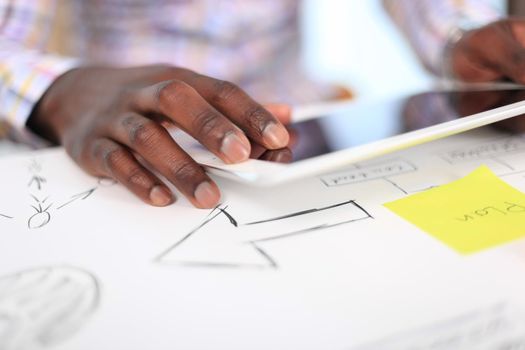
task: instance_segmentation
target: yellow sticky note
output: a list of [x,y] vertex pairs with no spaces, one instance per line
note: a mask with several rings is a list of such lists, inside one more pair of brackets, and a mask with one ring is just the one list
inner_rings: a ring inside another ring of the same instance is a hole
[[383,204],[390,210],[433,236],[459,252],[465,254],[476,252],[488,248],[525,236],[525,194],[512,187],[500,179],[487,166],[482,166],[467,176],[451,183],[389,203]]

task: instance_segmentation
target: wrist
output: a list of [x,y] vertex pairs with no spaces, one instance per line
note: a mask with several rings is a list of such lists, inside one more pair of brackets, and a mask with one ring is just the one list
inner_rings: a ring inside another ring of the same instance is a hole
[[60,105],[62,86],[65,81],[69,80],[70,76],[74,74],[74,72],[79,70],[79,68],[74,68],[60,75],[47,89],[35,105],[27,121],[26,126],[28,129],[37,135],[54,144],[61,144],[61,139],[62,131],[65,122],[60,114]]
[[457,24],[450,29],[443,49],[442,54],[441,76],[445,79],[450,81],[457,80],[457,75],[454,68],[454,50],[460,41],[465,38],[468,33],[472,31],[480,28],[484,26],[484,24],[478,22],[474,22],[469,20],[459,20]]

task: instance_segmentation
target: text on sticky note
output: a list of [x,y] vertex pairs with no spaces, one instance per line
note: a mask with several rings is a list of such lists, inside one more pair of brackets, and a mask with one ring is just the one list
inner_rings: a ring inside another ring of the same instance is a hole
[[458,251],[465,254],[475,252],[514,240],[525,236],[525,194],[512,187],[500,179],[488,167],[484,166],[479,168],[467,176],[451,183],[386,204],[387,208],[431,235]]

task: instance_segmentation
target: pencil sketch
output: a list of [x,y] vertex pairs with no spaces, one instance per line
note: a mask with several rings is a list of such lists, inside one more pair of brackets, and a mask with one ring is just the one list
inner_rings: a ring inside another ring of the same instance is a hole
[[28,187],[31,187],[34,183],[36,186],[37,190],[41,190],[43,186],[47,180],[43,177],[41,176],[35,175],[31,177],[31,179],[28,184]]
[[31,269],[0,277],[0,350],[15,350],[38,349],[57,344],[71,336],[83,325],[99,305],[100,293],[99,283],[91,273],[75,267],[65,266],[56,266]]
[[37,204],[31,206],[36,212],[31,216],[30,216],[28,220],[27,225],[29,229],[35,229],[40,228],[44,226],[49,223],[51,219],[51,215],[49,211],[53,203],[46,204],[48,197],[42,200],[38,199],[36,196],[32,195],[31,196],[36,203]]
[[30,160],[27,168],[30,173],[38,173],[42,171],[42,167],[41,163],[34,158],[30,159]]
[[454,149],[441,153],[441,157],[450,164],[454,164],[467,161],[480,160],[487,159],[512,154],[525,152],[525,138],[521,137],[507,137],[505,138],[491,141]]
[[510,172],[514,172],[517,170],[515,166],[504,159],[502,157],[518,154],[525,152],[525,138],[520,136],[514,136],[471,145],[464,147],[456,148],[440,153],[439,156],[451,165],[483,160],[491,160],[503,166]]
[[321,181],[328,187],[341,186],[387,178],[393,176],[418,171],[417,167],[409,161],[402,159],[393,159],[364,165],[363,166],[356,164],[354,169],[351,169],[327,175],[320,178]]
[[379,180],[387,182],[404,194],[408,194],[423,191],[436,186],[429,186],[408,190],[392,179],[392,177],[415,172],[419,170],[415,164],[407,160],[396,158],[393,159],[361,165],[357,162],[352,169],[326,175],[320,178],[321,182],[327,187],[335,187]]
[[233,216],[226,205],[220,205],[215,208],[204,218],[202,222],[154,259],[155,262],[165,264],[176,264],[188,266],[251,268],[279,268],[278,262],[268,250],[261,247],[260,243],[316,232],[337,226],[374,218],[372,215],[354,200],[349,200],[321,207],[282,214],[243,223],[240,219]]
[[[115,180],[107,178],[97,178],[96,185],[86,190],[73,195],[66,199],[62,200],[56,200],[57,195],[53,196],[49,190],[49,179],[43,175],[45,169],[39,160],[35,158],[31,158],[27,167],[29,174],[29,178],[27,184],[27,190],[31,200],[28,207],[32,208],[32,213],[26,217],[26,227],[29,229],[39,229],[44,227],[50,223],[55,216],[57,211],[74,203],[79,201],[83,201],[90,197],[100,188],[104,188],[113,186],[117,184]],[[15,217],[4,212],[0,213],[0,219],[14,219]],[[51,197],[55,197],[52,202]],[[54,204],[58,201],[58,205]]]
[[[157,256],[154,261],[158,263],[175,263],[186,266],[212,267],[259,268],[277,268],[277,264],[269,254],[252,242],[245,243],[230,240],[226,237],[218,237],[219,234],[224,234],[238,227],[237,221],[229,214],[227,210],[228,206],[218,205],[206,216],[202,222],[174,244]],[[210,242],[202,241],[207,238],[207,233],[211,233],[217,239]],[[184,248],[189,248],[190,252],[180,252]],[[204,234],[204,237],[197,237],[197,233]],[[193,238],[201,238],[194,242]],[[199,249],[200,244],[205,249]]]
[[41,173],[43,168],[41,164],[35,159],[31,159],[31,160],[28,166],[28,169],[31,175],[30,180],[27,186],[30,188],[35,186],[38,191],[42,190],[43,186],[46,182],[47,181],[45,177],[41,176],[40,173]]
[[[512,156],[523,154],[525,150],[525,136],[507,136],[466,146],[456,147],[432,153],[439,161],[443,161],[452,166],[476,162],[491,161],[503,167],[502,171],[497,174],[500,176],[507,176],[519,174],[525,174],[525,167],[513,160]],[[320,181],[328,188],[355,184],[379,180],[387,182],[400,192],[406,195],[423,191],[436,187],[440,183],[422,183],[411,188],[403,185],[398,176],[421,171],[421,167],[416,166],[414,162],[400,158],[394,158],[381,161],[362,164],[358,163],[349,169],[320,177]]]
[[383,179],[393,186],[401,192],[406,195],[425,191],[434,188],[438,187],[438,185],[433,185],[420,188],[412,189],[409,190],[402,186],[397,182],[391,179],[385,178]]
[[[48,201],[49,197],[44,189],[44,186],[47,182],[46,178],[41,175],[43,168],[41,164],[35,159],[31,159],[28,168],[30,175],[30,180],[28,183],[30,197],[33,199],[34,203],[29,205],[36,211],[27,219],[27,227],[30,229],[36,229],[41,228],[48,224],[51,219],[51,215],[49,211],[53,203],[45,203]],[[40,199],[39,196],[44,196],[44,199]]]
[[62,208],[78,200],[84,200],[86,199],[94,193],[97,188],[95,187],[93,188],[78,194],[71,196],[71,198],[69,200],[57,207],[57,210]]
[[[272,241],[289,237],[311,233],[330,228],[373,218],[371,214],[354,200],[350,200],[326,206],[287,214],[278,217],[268,218],[245,224],[243,235],[249,236],[251,241],[256,243]],[[254,231],[253,225],[257,225]]]
[[[50,222],[52,217],[51,212],[53,203],[48,203],[49,196],[41,200],[37,196],[30,194],[31,198],[36,202],[30,206],[35,210],[35,213],[29,217],[27,224],[28,229],[35,229],[42,228]],[[75,202],[85,200],[91,196],[99,187],[94,187],[87,190],[71,196],[66,200],[55,208],[55,210],[59,210]]]

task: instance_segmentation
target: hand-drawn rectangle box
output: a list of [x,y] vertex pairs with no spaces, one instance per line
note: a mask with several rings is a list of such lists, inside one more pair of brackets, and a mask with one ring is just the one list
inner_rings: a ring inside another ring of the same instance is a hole
[[409,162],[401,159],[392,159],[387,161],[370,164],[359,168],[351,169],[341,172],[335,173],[321,177],[321,181],[328,187],[340,186],[375,180],[410,172],[416,171],[417,167]]
[[525,151],[525,138],[519,137],[513,137],[500,140],[488,142],[463,148],[459,148],[445,152],[441,156],[444,160],[452,164],[496,157],[508,154],[523,152]]

